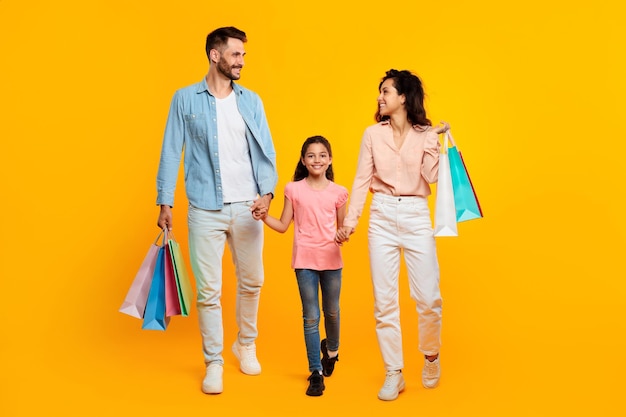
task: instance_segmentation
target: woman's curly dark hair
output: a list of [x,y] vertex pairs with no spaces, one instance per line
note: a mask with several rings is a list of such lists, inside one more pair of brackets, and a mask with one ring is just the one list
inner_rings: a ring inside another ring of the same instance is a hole
[[[390,69],[382,79],[379,85],[379,91],[384,81],[388,79],[392,79],[395,87],[399,95],[404,95],[406,100],[404,104],[409,122],[413,125],[428,126],[432,125],[431,121],[426,116],[426,112],[424,106],[424,101],[425,95],[422,82],[418,76],[407,70],[400,70]],[[389,119],[389,116],[381,116],[378,108],[375,117],[377,122],[383,121]]]

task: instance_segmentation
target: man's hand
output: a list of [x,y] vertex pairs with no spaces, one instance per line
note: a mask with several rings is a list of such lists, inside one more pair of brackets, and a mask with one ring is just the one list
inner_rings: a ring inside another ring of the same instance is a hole
[[252,210],[252,215],[255,220],[264,220],[267,216],[267,210],[263,209],[257,209],[253,211]]
[[172,222],[172,210],[170,206],[166,205],[160,205],[160,212],[157,224],[159,228],[163,230],[167,227],[168,230],[172,230],[173,223]]
[[255,220],[259,220],[263,218],[268,213],[272,198],[272,194],[267,194],[255,200],[250,208],[250,210]]

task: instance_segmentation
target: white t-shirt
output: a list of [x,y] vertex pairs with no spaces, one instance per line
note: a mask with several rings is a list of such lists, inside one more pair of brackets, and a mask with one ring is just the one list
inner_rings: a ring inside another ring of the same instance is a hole
[[234,91],[223,99],[216,98],[218,142],[220,162],[220,169],[222,184],[223,202],[228,203],[253,200],[257,197],[257,189],[253,173],[249,147],[246,137],[246,125],[237,107],[236,97]]

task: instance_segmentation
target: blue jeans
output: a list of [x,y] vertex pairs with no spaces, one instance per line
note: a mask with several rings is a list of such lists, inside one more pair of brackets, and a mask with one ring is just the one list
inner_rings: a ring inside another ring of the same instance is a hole
[[304,335],[310,372],[317,371],[322,371],[320,352],[320,334],[319,330],[320,314],[318,288],[321,288],[322,296],[322,307],[324,314],[324,321],[327,343],[327,349],[331,351],[337,351],[339,347],[340,313],[339,303],[341,284],[342,269],[320,271],[308,269],[295,269],[302,304]]

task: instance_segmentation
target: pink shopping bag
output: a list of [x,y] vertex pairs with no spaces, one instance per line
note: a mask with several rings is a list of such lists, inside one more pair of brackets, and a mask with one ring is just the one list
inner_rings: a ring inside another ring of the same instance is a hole
[[121,312],[137,318],[143,318],[146,304],[157,259],[159,249],[162,247],[156,244],[163,232],[162,230],[155,241],[150,247],[135,277],[119,310]]
[[169,244],[164,244],[165,252],[165,291],[166,311],[165,315],[169,317],[177,315],[181,315],[181,304],[179,300],[179,295],[177,287],[176,278]]

